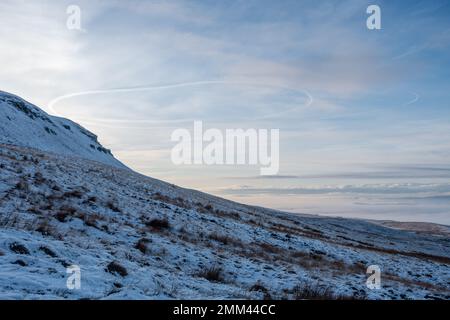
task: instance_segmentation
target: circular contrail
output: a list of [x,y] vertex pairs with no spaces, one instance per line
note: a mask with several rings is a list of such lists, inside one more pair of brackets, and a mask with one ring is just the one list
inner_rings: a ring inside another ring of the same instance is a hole
[[413,92],[410,92],[415,96],[414,98],[403,105],[404,106],[410,105],[418,101],[420,97],[417,93]]
[[[81,91],[60,96],[50,101],[48,108],[51,112],[57,116],[63,116],[55,110],[56,104],[64,100],[76,97],[99,94],[110,93],[136,92],[141,91],[150,91],[170,89],[194,86],[209,85],[221,84],[230,85],[242,85],[258,87],[262,87],[288,90],[301,93],[307,97],[307,102],[301,107],[309,107],[313,102],[313,96],[307,91],[280,85],[267,84],[263,84],[255,82],[241,81],[209,80],[205,81],[187,82],[163,85],[152,85],[136,86],[93,90]],[[92,119],[81,119],[82,121],[89,122],[96,124],[101,123],[115,123],[119,122],[138,123],[155,123],[168,122],[173,123],[189,121],[191,119],[165,120],[136,120],[102,119],[95,119],[93,122]],[[296,110],[300,106],[297,106],[292,108],[260,117],[255,119],[266,119]]]

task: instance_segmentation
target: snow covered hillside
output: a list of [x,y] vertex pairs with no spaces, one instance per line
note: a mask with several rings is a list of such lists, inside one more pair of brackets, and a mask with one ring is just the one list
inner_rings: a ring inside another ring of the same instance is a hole
[[[51,117],[16,96],[0,94],[0,299],[51,299],[55,298],[78,299],[264,299],[450,299],[450,238],[443,228],[433,234],[421,225],[408,231],[395,229],[405,226],[351,219],[298,215],[239,204],[196,191],[185,189],[138,174],[126,168],[98,144],[94,135],[68,120]],[[369,290],[366,285],[368,265],[378,265],[381,269],[381,290]],[[65,285],[68,278],[66,267],[77,264],[81,271],[81,288],[71,290]]]
[[[450,299],[450,241],[448,237],[396,230],[358,220],[301,216],[242,205],[194,191],[180,188],[130,171],[88,160],[80,162],[67,156],[60,156],[22,147],[0,145],[0,298],[68,298],[111,299],[134,298],[286,298],[291,299],[316,298],[425,299]],[[382,290],[369,290],[366,286],[366,266],[378,264],[382,271]],[[81,290],[66,289],[66,267],[73,264],[81,267]]]
[[61,154],[73,155],[93,160],[120,167],[124,167],[124,165],[114,158],[110,151],[102,146],[97,140],[97,136],[73,122],[67,119],[51,116],[46,113],[37,107],[14,95],[0,91],[0,143],[10,144],[30,147]]

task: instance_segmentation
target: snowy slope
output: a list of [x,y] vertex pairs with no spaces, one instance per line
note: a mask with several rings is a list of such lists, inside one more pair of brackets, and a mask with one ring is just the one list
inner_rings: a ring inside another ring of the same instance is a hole
[[[191,299],[209,298],[224,299],[239,298],[260,299],[267,297],[278,299],[313,298],[424,299],[450,299],[450,238],[391,229],[361,220],[301,216],[238,204],[202,193],[181,188],[122,169],[87,160],[78,162],[67,156],[59,156],[21,147],[0,145],[0,298],[23,299],[78,298],[101,299]],[[382,271],[382,289],[370,290],[365,286],[367,265],[379,265]],[[81,267],[81,290],[66,289],[66,267],[73,264]]]
[[[450,299],[450,238],[441,227],[433,233],[423,226],[409,226],[410,231],[398,230],[402,225],[392,223],[298,215],[239,204],[193,190],[184,189],[131,171],[118,161],[98,143],[95,136],[71,121],[50,116],[34,106],[13,95],[0,93],[0,299],[78,299],[82,298],[97,299],[246,299],[313,299],[317,298],[338,299]],[[370,290],[366,285],[368,265],[378,265],[381,269],[382,289]],[[78,265],[81,269],[81,289],[70,290],[66,285],[68,265]]]
[[105,148],[97,141],[97,137],[93,134],[79,125],[67,119],[51,116],[46,113],[37,107],[14,95],[0,91],[0,143],[10,144],[36,148],[42,150],[61,154],[72,155],[97,161],[107,164],[119,167],[125,166],[115,159],[109,150]]

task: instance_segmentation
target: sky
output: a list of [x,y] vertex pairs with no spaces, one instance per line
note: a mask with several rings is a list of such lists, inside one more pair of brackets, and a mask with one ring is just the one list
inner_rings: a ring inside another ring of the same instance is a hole
[[[40,1],[1,0],[0,5],[0,90],[17,94],[52,114],[72,119],[97,134],[101,143],[112,150],[116,157],[138,172],[185,187],[197,189],[241,202],[294,212],[371,219],[450,223],[450,1],[366,1],[362,0],[278,1],[253,0],[223,1]],[[180,128],[192,130],[194,121],[202,121],[204,127],[222,130],[239,128],[280,129],[280,168],[277,176],[261,176],[257,165],[176,165],[171,162],[172,132]],[[381,8],[381,30],[368,30],[366,8],[373,3]],[[67,27],[69,4],[80,7],[80,30]]]

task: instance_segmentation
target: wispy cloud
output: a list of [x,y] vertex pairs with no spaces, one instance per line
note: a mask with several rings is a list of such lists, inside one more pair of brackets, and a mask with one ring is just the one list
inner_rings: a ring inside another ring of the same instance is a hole
[[269,187],[263,188],[248,186],[244,186],[222,190],[226,194],[268,194],[291,195],[333,194],[335,193],[344,194],[366,194],[375,195],[386,194],[390,195],[397,194],[422,194],[433,193],[435,194],[450,193],[450,184],[431,184],[409,183],[396,183],[392,184],[367,184],[353,185],[333,186],[311,187],[300,187],[278,188]]
[[434,166],[430,165],[392,166],[388,166],[372,165],[372,169],[377,169],[379,170],[367,171],[337,172],[333,172],[316,174],[292,175],[255,176],[239,177],[227,177],[229,179],[262,180],[281,180],[290,179],[295,180],[318,179],[356,179],[360,180],[385,179],[393,180],[404,179],[443,179],[450,178],[450,167]]

